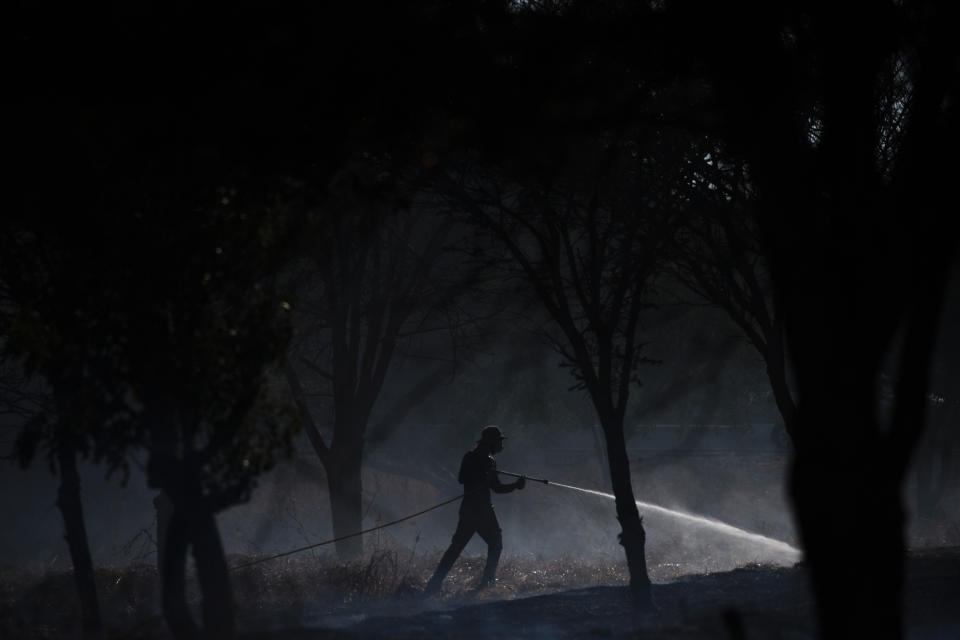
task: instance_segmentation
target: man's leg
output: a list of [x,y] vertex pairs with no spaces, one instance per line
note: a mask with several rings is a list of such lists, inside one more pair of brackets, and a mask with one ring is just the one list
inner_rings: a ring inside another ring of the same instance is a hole
[[461,512],[456,530],[449,546],[443,555],[434,574],[426,585],[424,592],[428,594],[439,592],[442,582],[476,530],[475,524],[470,517]]
[[480,589],[494,584],[497,567],[502,550],[502,533],[494,511],[492,507],[484,515],[478,524],[477,531],[488,546],[487,559],[480,585]]

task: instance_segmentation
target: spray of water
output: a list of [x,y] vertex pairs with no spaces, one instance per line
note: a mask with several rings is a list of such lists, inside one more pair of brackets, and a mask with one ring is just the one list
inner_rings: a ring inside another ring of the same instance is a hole
[[[800,551],[794,547],[782,541],[741,529],[724,522],[640,501],[636,501],[638,507],[648,512],[658,513],[672,518],[708,528],[714,531],[756,544],[768,549],[785,555],[795,560],[800,558]],[[550,481],[550,485],[557,486],[610,499],[616,499],[613,494],[598,491]]]

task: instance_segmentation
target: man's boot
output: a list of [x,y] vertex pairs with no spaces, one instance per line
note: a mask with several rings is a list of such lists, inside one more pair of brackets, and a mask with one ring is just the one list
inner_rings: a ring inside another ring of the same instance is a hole
[[423,596],[433,596],[440,593],[443,577],[442,575],[435,573],[427,583],[423,591]]
[[475,589],[478,591],[490,588],[496,586],[496,577],[488,577],[484,576],[477,585]]
[[502,544],[498,536],[488,546],[488,552],[486,562],[484,569],[483,576],[477,587],[478,590],[485,589],[496,585],[496,581],[495,577],[502,549]]

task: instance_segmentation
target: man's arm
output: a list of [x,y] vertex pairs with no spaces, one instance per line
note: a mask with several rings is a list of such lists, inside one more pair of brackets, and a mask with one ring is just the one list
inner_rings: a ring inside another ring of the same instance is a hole
[[521,477],[514,482],[507,484],[501,482],[495,468],[489,468],[487,474],[488,484],[492,491],[499,494],[509,493],[515,490],[523,489],[525,485],[525,478]]

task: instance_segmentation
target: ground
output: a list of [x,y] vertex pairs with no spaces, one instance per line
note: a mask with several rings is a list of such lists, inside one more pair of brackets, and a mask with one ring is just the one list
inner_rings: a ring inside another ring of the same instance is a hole
[[[800,565],[790,568],[750,567],[706,575],[690,575],[652,586],[656,612],[637,612],[625,586],[600,586],[526,597],[514,597],[508,585],[470,596],[469,592],[437,601],[399,600],[378,610],[362,611],[327,618],[304,618],[313,628],[292,627],[251,634],[247,638],[286,640],[314,638],[532,638],[541,639],[570,638],[728,638],[795,639],[816,637],[813,604],[807,586],[805,569]],[[960,548],[915,553],[910,557],[907,608],[908,639],[943,639],[960,637]]]
[[[483,560],[466,557],[456,566],[439,597],[424,599],[417,592],[436,557],[428,556],[409,557],[391,551],[347,566],[318,558],[302,558],[280,566],[258,565],[258,570],[234,575],[240,637],[244,640],[471,638],[679,638],[683,639],[722,638],[798,639],[816,637],[813,606],[803,566],[781,567],[753,565],[728,571],[661,578],[652,585],[656,611],[639,613],[632,604],[619,567],[593,565],[568,558],[540,562],[506,558],[497,587],[476,593],[471,586]],[[7,568],[0,575],[0,638],[76,638],[76,612],[69,573],[41,574]],[[960,547],[915,551],[909,556],[906,612],[908,639],[960,638]],[[108,638],[169,638],[156,607],[155,571],[148,565],[98,573]]]

